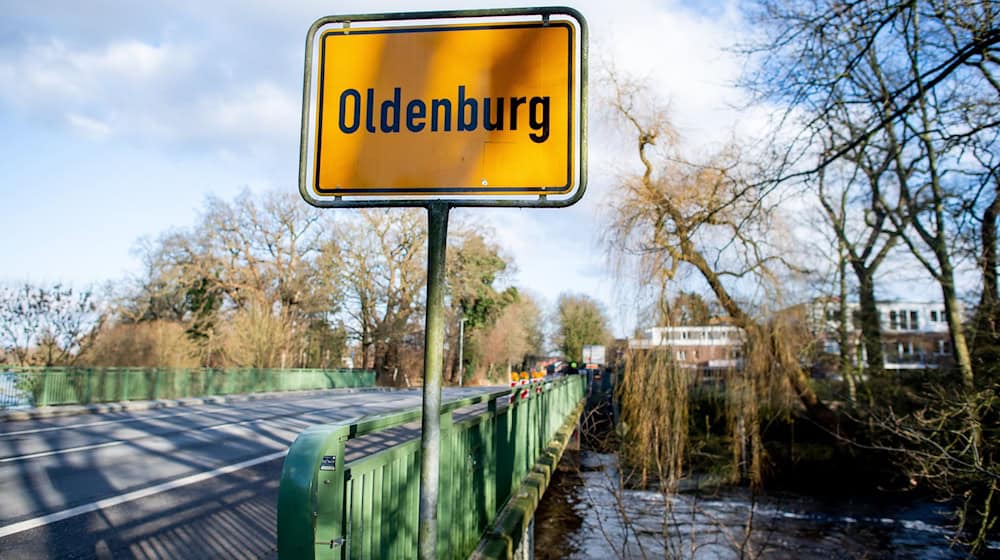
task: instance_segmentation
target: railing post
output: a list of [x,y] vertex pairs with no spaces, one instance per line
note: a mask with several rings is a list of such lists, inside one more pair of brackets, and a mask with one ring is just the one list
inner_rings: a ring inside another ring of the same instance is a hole
[[538,401],[533,392],[529,390],[526,402],[526,413],[527,425],[526,436],[524,441],[525,451],[524,475],[526,476],[531,470],[534,464],[535,456],[535,443],[537,428],[537,419]]
[[[317,512],[315,535],[315,546],[318,551],[327,551],[340,545],[341,553],[333,557],[345,558],[347,549],[344,531],[344,498],[346,491],[346,475],[345,445],[348,436],[346,432],[338,435],[334,441],[332,449],[327,450],[332,453],[321,458],[322,465],[319,472],[316,493]],[[328,465],[330,457],[333,457],[333,465]]]
[[325,426],[307,429],[293,443],[283,465],[278,501],[278,551],[281,558],[311,559],[321,557],[345,558],[347,549],[344,531],[344,502],[346,479],[345,445],[349,435],[350,425],[340,425],[332,428]]
[[437,552],[439,556],[448,556],[453,544],[451,536],[456,515],[454,511],[456,501],[455,488],[455,479],[462,457],[454,440],[453,419],[452,411],[440,413],[440,468],[438,512],[438,531]]
[[484,472],[483,480],[486,487],[484,488],[485,504],[488,518],[492,519],[496,512],[496,490],[499,458],[495,444],[497,431],[499,426],[499,420],[497,416],[497,398],[491,398],[488,403],[488,414],[490,418],[488,425],[492,427],[484,434],[483,466]]
[[[515,415],[514,419],[516,426],[515,430],[514,447],[515,464],[514,469],[514,482],[519,483],[526,472],[527,456],[527,447],[526,443],[528,430],[529,412],[529,400],[518,400],[514,409]],[[511,489],[512,493],[516,486],[512,481]]]
[[42,371],[43,383],[42,402],[40,406],[47,406],[49,401],[49,380],[51,377],[48,371]]

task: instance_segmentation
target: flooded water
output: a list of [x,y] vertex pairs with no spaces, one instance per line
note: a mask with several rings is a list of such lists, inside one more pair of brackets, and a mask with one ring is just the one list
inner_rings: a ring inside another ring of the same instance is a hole
[[[821,559],[846,558],[879,559],[947,559],[968,557],[960,548],[950,546],[948,506],[927,501],[890,504],[882,500],[858,498],[821,499],[791,495],[755,497],[742,489],[731,489],[715,494],[682,493],[667,500],[658,492],[621,490],[615,456],[584,451],[568,453],[563,462],[580,466],[560,469],[537,512],[535,526],[535,552],[538,559],[647,558],[693,558],[700,559],[769,558]],[[1000,555],[1000,543],[992,543],[986,556]]]

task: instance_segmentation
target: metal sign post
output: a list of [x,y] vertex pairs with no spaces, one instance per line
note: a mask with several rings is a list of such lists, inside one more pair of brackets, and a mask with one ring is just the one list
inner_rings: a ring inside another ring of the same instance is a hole
[[441,439],[440,413],[444,331],[444,288],[448,214],[452,207],[564,207],[575,203],[584,195],[587,179],[587,26],[582,14],[566,6],[508,9],[348,15],[320,18],[307,31],[298,189],[306,202],[319,207],[426,207],[428,212],[428,257],[418,547],[421,560],[437,559],[437,524]]
[[448,216],[450,208],[447,203],[428,204],[428,245],[424,363],[425,370],[423,389],[420,492],[419,510],[418,548],[421,559],[436,559],[437,541],[437,522],[441,440],[440,415],[444,330],[444,290]]

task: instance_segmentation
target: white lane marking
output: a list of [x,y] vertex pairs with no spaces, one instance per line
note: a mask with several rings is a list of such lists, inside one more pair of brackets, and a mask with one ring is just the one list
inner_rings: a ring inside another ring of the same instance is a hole
[[110,420],[61,426],[57,426],[0,433],[0,438],[12,436],[63,430],[69,430],[110,424],[119,423],[126,423],[157,419],[170,418],[192,415],[217,413],[221,411],[216,410],[212,411],[201,411],[183,412],[175,414],[166,414],[155,416]]
[[36,453],[0,459],[0,463],[4,463],[30,459],[48,456],[68,453],[93,449],[109,447],[125,444],[129,440],[116,440],[99,444],[89,445],[44,452],[40,452]]
[[221,424],[189,430],[185,430],[157,436],[142,436],[135,438],[120,440],[116,440],[108,442],[62,449],[4,458],[0,459],[0,464],[42,457],[115,446],[151,437],[162,437],[166,435],[173,435],[179,433],[185,433],[218,430],[233,426],[239,426],[268,421],[277,421],[287,419],[291,417],[291,415],[246,420]]
[[[128,423],[148,420],[170,418],[194,415],[201,415],[218,414],[226,412],[239,412],[244,411],[238,405],[224,410],[216,409],[202,410],[133,418],[127,418],[66,425],[7,432],[0,432],[0,439],[11,436],[65,430],[69,430],[118,423]],[[303,397],[296,399],[279,399],[283,404],[304,403],[314,400],[323,399],[327,396],[317,396]],[[224,406],[248,404],[257,405],[265,405],[263,401],[259,399],[237,403],[211,403]],[[247,406],[246,409],[253,410],[259,407],[254,406]],[[348,399],[348,405],[355,399]]]
[[289,418],[289,416],[278,416],[276,417],[272,417],[252,419],[242,421],[216,425],[199,429],[198,431],[208,431],[217,430],[233,426],[239,426],[272,420],[279,420]]
[[263,456],[164,483],[105,499],[16,523],[0,527],[0,538],[54,523],[59,521],[111,507],[210,479],[283,457],[287,451],[280,451]]

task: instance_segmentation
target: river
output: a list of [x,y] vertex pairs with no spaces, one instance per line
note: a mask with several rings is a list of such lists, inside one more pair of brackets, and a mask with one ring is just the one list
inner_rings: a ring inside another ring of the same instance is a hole
[[[713,493],[685,492],[666,499],[658,492],[620,489],[615,456],[586,451],[568,452],[561,466],[535,516],[535,554],[537,559],[650,558],[687,558],[706,559],[759,558],[831,559],[836,558],[880,559],[884,558],[924,560],[967,558],[967,554],[949,542],[949,506],[923,500],[894,502],[883,497],[842,497],[822,498],[788,494],[755,496],[745,489],[731,488]],[[1000,556],[1000,543],[991,542],[986,557]],[[752,521],[748,537],[747,522]]]

